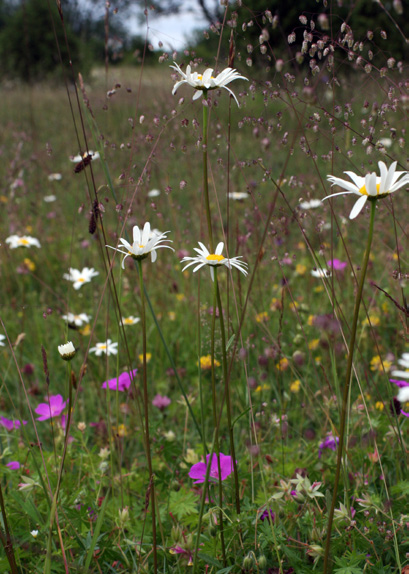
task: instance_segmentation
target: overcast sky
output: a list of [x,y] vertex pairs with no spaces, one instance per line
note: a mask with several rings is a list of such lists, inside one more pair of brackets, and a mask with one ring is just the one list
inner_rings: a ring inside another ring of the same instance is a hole
[[200,11],[195,7],[193,11],[185,10],[174,16],[160,17],[153,17],[150,12],[148,16],[148,23],[142,24],[136,16],[129,19],[128,24],[131,31],[144,37],[148,27],[148,34],[149,42],[153,44],[154,48],[158,49],[159,42],[162,42],[164,50],[182,50],[185,46],[187,41],[191,36],[194,30],[207,28],[208,24],[204,19]]

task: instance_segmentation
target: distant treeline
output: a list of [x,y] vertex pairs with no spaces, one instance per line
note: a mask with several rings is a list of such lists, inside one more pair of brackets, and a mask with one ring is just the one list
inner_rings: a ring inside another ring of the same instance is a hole
[[[198,21],[198,27],[208,26],[209,32],[199,31],[191,40],[190,48],[211,65],[219,46],[221,20],[225,21],[224,40],[221,44],[221,58],[228,59],[230,29],[234,32],[236,57],[255,66],[269,58],[274,63],[281,58],[298,66],[303,65],[301,53],[307,52],[304,65],[311,63],[311,49],[321,57],[324,51],[318,47],[325,39],[325,46],[342,40],[346,64],[349,51],[356,55],[350,59],[352,67],[358,56],[378,67],[405,60],[409,53],[408,44],[405,39],[409,34],[408,7],[400,0],[387,1],[383,4],[372,0],[339,0],[330,2],[313,0],[272,0],[230,1],[226,19],[223,3],[212,0],[192,0],[204,17]],[[73,62],[75,71],[87,72],[93,64],[103,63],[108,59],[110,63],[130,62],[137,63],[143,57],[157,61],[158,56],[150,49],[144,50],[144,39],[132,35],[122,23],[130,6],[140,7],[141,16],[146,3],[141,0],[122,0],[121,10],[117,15],[114,7],[106,7],[105,2],[73,0],[56,0],[0,0],[0,78],[20,78],[26,81],[34,81],[60,73]],[[157,2],[157,13],[176,13],[186,5],[180,0]],[[148,16],[154,21],[155,11]]]

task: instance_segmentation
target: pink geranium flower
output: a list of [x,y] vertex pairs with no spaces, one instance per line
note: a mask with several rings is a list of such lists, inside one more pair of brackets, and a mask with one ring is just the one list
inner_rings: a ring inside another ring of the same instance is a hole
[[49,403],[40,403],[36,409],[35,408],[35,413],[39,415],[38,421],[43,421],[59,416],[66,407],[68,401],[63,402],[63,397],[60,395],[53,395],[49,397]]
[[137,372],[137,368],[132,371],[128,372],[124,372],[119,376],[112,379],[104,382],[101,387],[102,388],[106,389],[107,387],[111,390],[123,392],[127,390],[131,385],[132,380],[135,378]]
[[159,394],[157,394],[152,401],[152,405],[156,407],[161,411],[162,411],[171,403],[171,399],[166,396],[163,396]]
[[[206,463],[202,462],[197,463],[192,466],[189,472],[190,478],[195,479],[194,485],[205,482],[206,470],[210,455],[206,455]],[[220,460],[221,480],[225,480],[233,471],[233,462],[231,456],[220,453]],[[209,476],[209,481],[214,482],[219,481],[218,462],[218,456],[214,453],[212,457]]]
[[1,418],[0,416],[0,425],[1,425],[7,429],[8,431],[12,431],[13,429],[17,429],[22,425],[20,424],[26,425],[27,421],[14,420],[14,421],[2,416]]
[[338,259],[328,260],[327,263],[328,267],[333,267],[331,268],[337,271],[341,271],[344,270],[347,265],[347,262],[343,262]]
[[12,461],[6,464],[6,466],[12,470],[18,470],[20,467],[21,466],[19,462],[17,461]]

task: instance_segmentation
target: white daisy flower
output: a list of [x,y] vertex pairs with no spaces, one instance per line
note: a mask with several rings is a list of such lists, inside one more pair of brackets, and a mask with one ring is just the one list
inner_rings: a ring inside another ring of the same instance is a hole
[[63,359],[67,361],[72,359],[75,356],[76,350],[72,342],[67,342],[66,344],[60,345],[58,347],[58,351]]
[[398,370],[392,371],[392,376],[395,377],[400,378],[409,379],[409,353],[402,353],[402,358],[398,360],[398,364],[408,370]]
[[[62,175],[59,173],[53,173],[48,175],[48,180],[51,181],[60,181],[62,179]],[[80,161],[79,159],[78,161]]]
[[70,156],[70,161],[76,163],[80,162],[88,156],[91,156],[92,161],[100,158],[100,156],[99,152],[95,152],[89,149],[87,153],[86,151],[83,155],[79,154],[75,156]]
[[344,189],[345,191],[327,196],[325,199],[339,195],[350,194],[355,194],[360,196],[351,211],[349,218],[354,220],[360,212],[368,199],[373,201],[380,198],[383,198],[409,183],[409,176],[407,171],[396,171],[397,161],[393,162],[389,170],[383,161],[379,161],[380,177],[373,172],[362,177],[350,171],[344,172],[349,176],[353,183],[333,176],[327,176],[327,178],[333,185],[337,185]]
[[311,199],[310,201],[306,201],[300,202],[299,206],[300,208],[305,210],[314,209],[319,207],[322,205],[322,201],[318,199]]
[[132,316],[130,316],[126,318],[123,317],[120,322],[120,325],[128,326],[136,324],[139,322],[140,322],[140,318]]
[[138,226],[133,226],[133,241],[132,246],[129,242],[122,238],[119,240],[122,244],[119,248],[109,247],[125,255],[125,256],[122,262],[122,267],[124,270],[124,265],[125,259],[129,256],[136,260],[144,260],[150,253],[152,262],[155,262],[157,257],[156,249],[165,247],[173,250],[172,247],[163,244],[164,241],[170,241],[166,236],[169,231],[162,233],[157,230],[151,230],[150,223],[146,222],[142,231]]
[[118,349],[117,348],[118,344],[117,342],[113,342],[109,339],[104,343],[97,343],[95,347],[90,348],[89,351],[91,353],[95,353],[96,356],[100,356],[104,353],[108,356],[112,354],[116,355],[118,353]]
[[5,343],[3,342],[6,338],[5,335],[0,334],[0,346],[5,346]]
[[63,278],[69,281],[72,281],[74,289],[78,290],[85,283],[90,282],[93,277],[94,277],[100,274],[92,268],[85,267],[80,271],[73,268],[69,268],[69,273],[63,275]]
[[249,196],[250,195],[246,192],[229,192],[228,196],[229,196],[230,199],[236,200],[240,200],[247,199]]
[[39,248],[41,247],[39,240],[35,238],[28,236],[21,236],[13,235],[8,237],[5,241],[9,244],[10,249],[21,247],[26,247],[28,248],[32,246]]
[[329,270],[320,268],[315,269],[311,270],[311,274],[313,277],[320,278],[327,278],[331,277],[331,273]]
[[181,270],[184,271],[189,267],[197,264],[197,267],[192,270],[195,272],[206,265],[210,266],[210,272],[212,280],[214,280],[214,271],[213,267],[218,266],[224,266],[230,269],[234,266],[245,275],[247,275],[247,264],[238,260],[242,258],[240,256],[229,258],[225,258],[222,254],[224,243],[220,242],[217,246],[214,254],[211,254],[201,242],[198,241],[200,248],[193,248],[199,255],[195,257],[184,257],[180,262],[190,262]]
[[43,199],[44,202],[49,203],[56,201],[57,197],[54,195],[46,195],[48,196],[44,196]]
[[400,388],[398,393],[397,398],[400,403],[404,403],[409,402],[409,386],[405,386],[407,387],[402,387]]
[[402,356],[402,358],[398,360],[398,364],[399,364],[404,367],[409,369],[409,353],[403,353]]
[[66,315],[62,315],[62,319],[66,320],[69,325],[71,326],[78,327],[82,327],[84,323],[87,324],[89,323],[91,317],[84,313],[79,314],[77,315],[70,312],[69,311]]
[[176,65],[170,67],[175,70],[181,75],[183,79],[178,81],[174,86],[172,92],[173,96],[182,84],[187,83],[197,91],[193,97],[193,101],[201,97],[204,91],[222,88],[226,89],[234,98],[239,107],[239,103],[235,95],[226,85],[237,79],[242,79],[248,81],[248,79],[240,75],[236,70],[229,67],[225,69],[215,77],[213,77],[213,69],[209,68],[205,70],[203,74],[199,74],[196,72],[191,73],[191,67],[189,64],[186,68],[186,73],[184,73],[176,62],[173,63]]
[[39,531],[37,530],[33,530],[29,533],[31,534],[33,538],[37,538],[37,537],[39,533]]
[[384,137],[386,138],[382,138],[379,140],[379,144],[380,144],[386,148],[388,148],[392,146],[393,142],[394,141],[390,138]]

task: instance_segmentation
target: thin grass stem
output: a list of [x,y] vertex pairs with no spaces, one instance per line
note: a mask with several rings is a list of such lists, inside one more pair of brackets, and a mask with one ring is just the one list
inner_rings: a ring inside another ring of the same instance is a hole
[[353,319],[351,328],[347,366],[346,376],[342,399],[342,405],[340,427],[338,452],[333,494],[330,511],[328,516],[327,531],[324,559],[323,574],[329,573],[329,564],[332,528],[335,508],[338,493],[338,489],[342,462],[344,451],[344,444],[350,387],[351,381],[356,337],[360,307],[362,299],[363,289],[368,265],[372,242],[373,234],[376,205],[376,201],[370,201],[371,208],[369,228],[366,247],[364,255],[355,303]]

